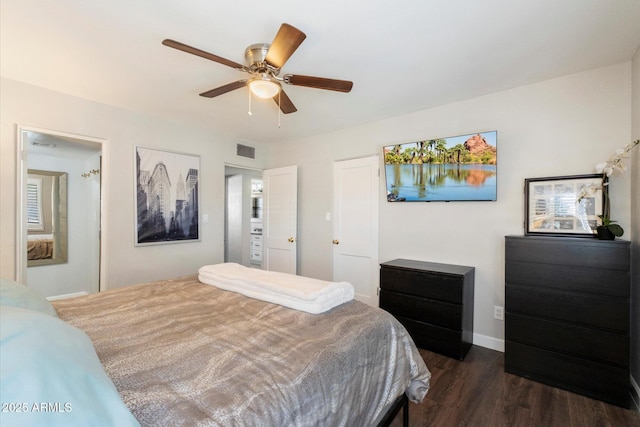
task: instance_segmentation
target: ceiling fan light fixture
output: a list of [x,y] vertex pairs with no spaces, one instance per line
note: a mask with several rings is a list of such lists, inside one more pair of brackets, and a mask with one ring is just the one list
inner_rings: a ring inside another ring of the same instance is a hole
[[280,83],[276,81],[272,78],[268,76],[262,76],[250,80],[248,84],[250,89],[253,94],[261,98],[265,99],[272,98],[280,92],[281,88]]
[[251,45],[245,49],[245,66],[227,59],[171,39],[162,40],[163,45],[216,62],[242,72],[247,73],[251,76],[198,94],[207,98],[213,98],[235,90],[249,86],[249,103],[254,96],[266,99],[273,99],[283,114],[288,114],[298,111],[282,87],[283,82],[289,85],[348,93],[352,90],[353,82],[319,77],[289,74],[280,77],[281,69],[304,40],[306,36],[301,30],[283,22],[271,44],[260,43]]

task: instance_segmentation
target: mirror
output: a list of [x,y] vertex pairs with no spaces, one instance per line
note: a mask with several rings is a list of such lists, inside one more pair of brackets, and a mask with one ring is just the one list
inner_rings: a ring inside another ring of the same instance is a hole
[[28,169],[27,196],[27,267],[67,263],[68,258],[67,195],[67,173],[59,172]]

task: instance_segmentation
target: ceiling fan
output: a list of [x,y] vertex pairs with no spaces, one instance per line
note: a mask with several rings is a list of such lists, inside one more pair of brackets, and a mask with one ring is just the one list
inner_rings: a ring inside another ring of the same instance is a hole
[[348,93],[352,89],[353,83],[349,81],[290,74],[279,75],[282,67],[304,40],[306,36],[303,32],[288,24],[283,23],[271,44],[253,44],[246,48],[245,53],[246,66],[210,53],[170,39],[163,40],[162,44],[169,47],[202,57],[250,74],[249,78],[236,81],[202,93],[199,96],[212,98],[243,87],[248,86],[253,93],[262,98],[273,98],[285,115],[297,111],[295,106],[282,88],[282,83],[297,86],[302,86]]

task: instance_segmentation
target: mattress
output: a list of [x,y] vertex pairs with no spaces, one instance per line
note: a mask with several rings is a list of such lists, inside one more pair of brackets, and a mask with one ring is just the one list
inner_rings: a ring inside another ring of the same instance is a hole
[[27,243],[27,260],[34,260],[49,259],[53,258],[53,251],[54,243],[53,239],[43,239],[29,239]]
[[310,314],[248,297],[200,283],[195,275],[180,278],[136,285],[81,297],[53,302],[60,318],[86,332],[93,342],[97,355],[126,405],[143,426],[173,425],[183,426],[349,426],[374,424],[397,397],[405,393],[413,401],[421,401],[428,390],[430,374],[413,342],[402,325],[386,311],[352,300],[321,314]]

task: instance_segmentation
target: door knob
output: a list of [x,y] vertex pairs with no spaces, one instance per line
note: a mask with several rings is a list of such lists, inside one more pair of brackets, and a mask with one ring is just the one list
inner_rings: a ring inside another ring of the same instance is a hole
[[295,238],[294,237],[290,237],[288,240],[288,242],[293,243],[295,242]]
[[339,244],[339,240],[335,239],[331,242],[335,245],[338,245]]

